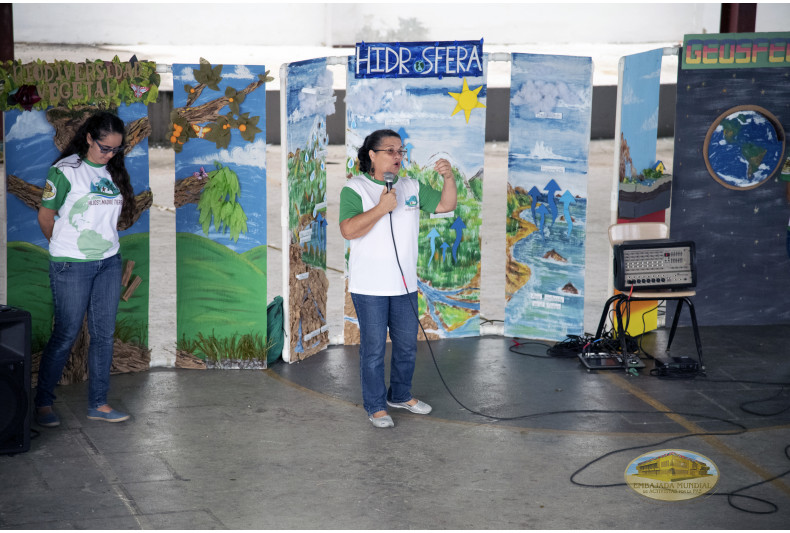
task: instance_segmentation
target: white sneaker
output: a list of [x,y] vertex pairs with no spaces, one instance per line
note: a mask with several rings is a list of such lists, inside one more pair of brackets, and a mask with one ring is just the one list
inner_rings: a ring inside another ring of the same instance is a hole
[[387,405],[391,407],[397,408],[401,408],[406,409],[413,413],[418,414],[428,414],[432,411],[432,407],[426,403],[419,400],[414,405],[410,405],[406,402],[394,403],[387,400]]
[[386,415],[381,417],[377,417],[369,416],[369,419],[374,426],[378,428],[383,428],[394,427],[394,423],[392,419],[389,415]]

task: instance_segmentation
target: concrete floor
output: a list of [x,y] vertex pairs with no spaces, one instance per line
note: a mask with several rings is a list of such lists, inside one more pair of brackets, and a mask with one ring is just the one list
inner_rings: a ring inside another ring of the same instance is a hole
[[[702,328],[709,379],[667,381],[648,376],[646,368],[637,378],[618,371],[587,372],[576,359],[543,359],[509,352],[510,340],[497,336],[433,342],[431,348],[446,383],[460,401],[472,409],[497,417],[531,416],[502,422],[474,415],[459,406],[442,385],[427,344],[421,342],[413,391],[435,408],[429,417],[394,411],[395,429],[375,429],[361,410],[356,348],[337,346],[295,365],[277,364],[265,371],[207,371],[160,369],[112,377],[111,404],[134,415],[121,425],[86,420],[84,383],[59,388],[56,408],[64,423],[57,429],[38,428],[29,453],[0,457],[0,528],[9,529],[712,529],[784,529],[790,518],[790,479],[785,478],[745,492],[779,506],[773,514],[757,515],[731,508],[723,494],[787,471],[790,464],[782,449],[790,442],[790,413],[760,418],[740,410],[740,403],[779,396],[750,408],[768,413],[787,406],[790,397],[778,387],[730,380],[787,381],[790,364],[783,354],[789,327]],[[721,475],[716,495],[675,503],[651,500],[622,485],[626,465],[643,453],[666,447],[697,452],[713,460]],[[683,328],[672,345],[674,355],[693,354],[691,333]],[[575,477],[583,485],[617,484],[599,489],[570,482],[571,475],[590,461],[622,447],[630,449],[607,457]],[[647,335],[645,349],[660,354],[667,335],[661,331]],[[748,432],[730,436],[736,427],[697,415],[729,419],[748,428]],[[740,499],[736,504],[760,511],[769,510],[768,505]],[[691,432],[713,432],[719,434],[661,442]],[[540,356],[544,346],[519,346],[520,351]],[[657,414],[671,409],[684,415]]]
[[[167,369],[175,344],[175,288],[173,263],[172,152],[152,149],[151,182],[155,204],[152,210],[151,344],[157,369],[112,377],[111,404],[132,414],[132,420],[118,425],[89,421],[85,415],[86,383],[60,387],[55,407],[64,422],[59,429],[38,428],[28,453],[0,456],[0,529],[466,529],[783,529],[790,523],[790,479],[785,478],[745,491],[746,495],[767,499],[778,507],[777,512],[756,515],[732,508],[723,494],[788,471],[790,463],[783,449],[790,441],[790,413],[759,417],[740,409],[744,402],[773,398],[747,407],[767,414],[786,407],[790,398],[783,387],[756,382],[790,383],[786,346],[790,325],[749,328],[701,328],[708,379],[669,381],[649,376],[651,363],[635,377],[616,370],[588,373],[576,359],[527,357],[544,354],[546,347],[535,343],[518,347],[522,354],[510,352],[512,340],[496,335],[420,344],[413,391],[435,408],[429,417],[394,411],[395,429],[375,429],[360,406],[357,348],[335,344],[321,354],[294,365],[277,364],[265,371],[200,371]],[[657,502],[621,485],[626,465],[646,451],[666,448],[692,450],[713,460],[721,473],[716,495],[679,503]],[[605,231],[613,160],[611,142],[591,143],[589,201],[602,206],[588,215],[585,331],[594,331],[607,292],[608,248]],[[483,232],[482,317],[501,321],[504,307],[504,239],[495,223]],[[281,292],[279,147],[271,147],[269,163],[269,298]],[[497,220],[503,204],[507,145],[487,145],[483,220]],[[329,259],[331,331],[340,332],[342,249]],[[694,355],[691,331],[680,328],[671,355]],[[646,335],[643,346],[649,353],[663,354],[666,330]],[[473,414],[459,405],[442,382],[469,409],[500,418],[529,415],[515,420],[497,420]],[[660,140],[659,155],[671,168],[671,140]],[[330,211],[342,184],[330,171]],[[767,504],[739,499],[734,503],[758,511],[771,510]],[[597,457],[626,447],[587,468],[571,481],[572,474]],[[735,426],[705,417],[724,418],[748,428],[735,434]],[[716,434],[662,442],[691,432]]]

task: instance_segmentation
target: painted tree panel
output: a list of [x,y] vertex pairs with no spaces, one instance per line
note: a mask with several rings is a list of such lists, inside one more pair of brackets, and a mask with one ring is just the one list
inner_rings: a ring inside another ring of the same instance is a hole
[[[7,263],[7,304],[30,311],[32,320],[32,348],[34,360],[39,357],[50,335],[53,311],[49,277],[49,259],[48,244],[38,224],[37,212],[49,168],[64,147],[56,144],[69,139],[87,116],[100,108],[92,106],[81,106],[73,109],[59,108],[26,111],[12,110],[4,113],[5,163],[7,178]],[[124,162],[130,175],[137,202],[136,218],[132,226],[120,232],[120,252],[129,275],[124,277],[124,286],[116,320],[116,344],[113,368],[116,372],[149,368],[150,354],[148,347],[149,284],[149,208],[152,202],[149,184],[147,107],[142,102],[110,108],[125,122],[128,148]],[[68,383],[88,379],[84,361],[87,357],[87,343],[78,340],[61,383]],[[132,134],[131,130],[140,131],[139,135]]]
[[175,181],[177,280],[177,312],[178,366],[198,359],[209,366],[253,368],[266,367],[266,323],[267,248],[266,243],[265,70],[263,66],[235,65],[216,65],[202,62],[198,65],[173,65],[174,110],[171,116],[171,143],[175,151]]

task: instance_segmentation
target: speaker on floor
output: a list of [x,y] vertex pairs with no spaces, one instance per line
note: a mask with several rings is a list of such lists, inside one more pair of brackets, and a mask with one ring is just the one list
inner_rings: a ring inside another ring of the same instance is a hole
[[19,453],[28,451],[30,447],[31,397],[31,315],[26,311],[8,306],[0,305],[0,454]]

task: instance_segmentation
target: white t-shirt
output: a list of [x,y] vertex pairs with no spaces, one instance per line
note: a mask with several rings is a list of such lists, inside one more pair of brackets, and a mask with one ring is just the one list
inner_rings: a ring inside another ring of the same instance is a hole
[[[422,187],[417,180],[401,177],[392,186],[397,191],[398,205],[392,212],[392,232],[390,228],[390,215],[383,216],[366,235],[350,240],[349,271],[349,291],[353,293],[378,296],[395,296],[417,291],[417,279],[416,268],[418,255],[419,213],[420,209],[430,212],[434,212],[442,194],[429,187]],[[361,198],[361,212],[366,212],[378,204],[385,185],[367,176],[358,176],[349,180],[345,186]],[[359,213],[341,212],[341,220]],[[403,278],[398,265],[398,260],[403,270]],[[397,259],[393,240],[393,233],[397,250]]]
[[57,261],[92,261],[104,259],[117,254],[120,250],[117,224],[123,203],[121,194],[104,165],[99,166],[82,159],[76,154],[57,162],[50,169],[42,197],[41,206],[58,211],[49,247],[51,259]]

